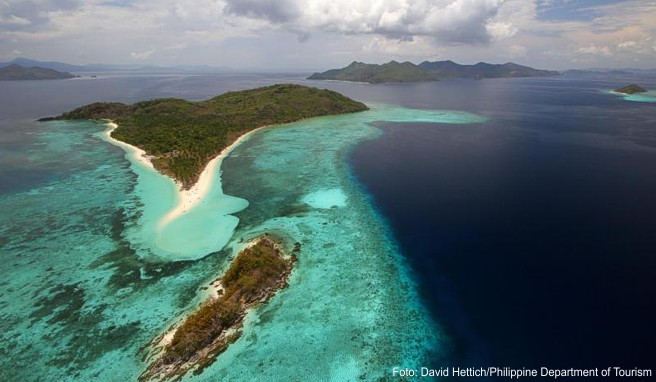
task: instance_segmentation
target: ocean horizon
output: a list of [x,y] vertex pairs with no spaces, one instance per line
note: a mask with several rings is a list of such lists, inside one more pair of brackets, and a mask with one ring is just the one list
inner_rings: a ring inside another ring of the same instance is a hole
[[[243,243],[268,231],[302,247],[288,286],[248,315],[241,338],[198,376],[187,374],[182,380],[338,381],[395,379],[394,369],[464,367],[656,369],[652,356],[654,343],[656,247],[656,104],[642,98],[613,95],[609,90],[634,82],[656,89],[654,77],[644,73],[570,74],[554,77],[471,80],[460,79],[426,83],[373,85],[358,83],[310,81],[294,75],[110,75],[61,81],[0,82],[0,255],[3,261],[0,301],[0,381],[56,380],[93,381],[136,380],[146,367],[144,346],[207,299],[207,285],[223,273]],[[313,119],[259,130],[231,151],[213,173],[211,191],[193,211],[161,233],[158,223],[176,203],[175,183],[146,167],[103,138],[106,125],[88,121],[35,122],[40,117],[55,115],[95,101],[133,102],[170,96],[198,101],[232,90],[241,90],[280,83],[293,83],[331,89],[371,106],[367,112]]]

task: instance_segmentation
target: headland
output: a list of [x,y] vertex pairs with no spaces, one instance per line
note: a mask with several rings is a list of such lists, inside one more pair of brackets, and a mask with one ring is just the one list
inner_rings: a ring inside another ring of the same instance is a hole
[[143,101],[131,105],[101,102],[87,105],[55,117],[42,118],[41,121],[90,119],[110,121],[110,128],[106,133],[108,140],[134,154],[134,159],[146,166],[171,177],[177,184],[179,190],[175,207],[162,217],[159,224],[163,227],[195,207],[210,190],[213,178],[223,159],[238,145],[247,139],[254,132],[266,126],[293,122],[312,117],[349,113],[367,110],[367,106],[333,91],[295,85],[283,84],[249,90],[226,93],[205,101],[195,102],[172,98]]

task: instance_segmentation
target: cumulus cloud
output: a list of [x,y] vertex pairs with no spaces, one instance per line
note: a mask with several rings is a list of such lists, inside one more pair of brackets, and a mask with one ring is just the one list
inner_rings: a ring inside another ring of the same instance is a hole
[[492,22],[485,25],[489,36],[494,40],[501,40],[509,38],[513,36],[517,33],[518,29],[511,23],[505,22]]
[[[608,0],[598,6],[588,2],[580,4],[572,0],[176,0],[0,0],[0,57],[11,57],[18,53],[36,59],[69,61],[74,56],[79,63],[140,61],[163,64],[195,63],[240,66],[245,62],[272,63],[272,56],[283,66],[285,62],[294,67],[333,67],[354,60],[373,62],[437,59],[450,59],[465,63],[482,61],[503,62],[516,57],[528,65],[553,69],[567,68],[570,63],[597,65],[611,63],[624,67],[638,61],[643,68],[656,63],[656,2],[640,0]],[[550,17],[566,11],[568,17]]]
[[[254,19],[263,19],[293,30],[310,32],[314,30],[344,34],[370,34],[410,41],[413,36],[427,36],[443,42],[452,43],[488,43],[492,36],[488,27],[489,20],[496,15],[505,0],[334,0],[330,1],[320,0],[227,0],[226,13]],[[501,29],[492,27],[493,32]]]

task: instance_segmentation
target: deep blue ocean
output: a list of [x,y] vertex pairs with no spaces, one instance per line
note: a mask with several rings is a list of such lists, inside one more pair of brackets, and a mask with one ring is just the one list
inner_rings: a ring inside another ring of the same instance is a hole
[[457,81],[395,88],[400,103],[430,108],[466,110],[489,118],[487,123],[462,126],[384,123],[377,126],[385,132],[380,138],[357,145],[351,156],[352,169],[391,226],[403,252],[415,272],[424,302],[449,334],[452,365],[573,368],[620,366],[627,369],[656,367],[656,109],[656,103],[631,102],[599,92],[630,81],[656,86],[655,76],[595,76],[591,75],[546,78]]
[[228,248],[194,261],[173,261],[144,257],[130,238],[144,210],[138,179],[121,149],[100,139],[104,126],[86,122],[36,123],[38,117],[54,115],[94,101],[134,102],[150,98],[177,97],[200,101],[227,91],[288,82],[332,89],[373,106],[369,114],[312,120],[260,133],[239,147],[221,166],[224,192],[250,201],[249,207],[235,214],[241,220],[232,241],[268,230],[280,230],[302,242],[304,251],[288,287],[250,319],[242,338],[197,380],[207,380],[392,380],[391,367],[607,368],[656,369],[656,103],[631,101],[607,91],[633,82],[656,90],[656,74],[644,73],[569,74],[557,77],[442,81],[432,83],[376,85],[303,80],[304,75],[156,75],[106,73],[65,81],[0,82],[0,381],[49,380],[134,380],[143,370],[141,347],[200,302],[204,288],[231,259]]

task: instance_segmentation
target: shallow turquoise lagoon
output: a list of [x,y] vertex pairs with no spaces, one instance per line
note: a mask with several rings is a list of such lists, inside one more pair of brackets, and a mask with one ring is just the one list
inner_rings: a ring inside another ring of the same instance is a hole
[[[156,224],[175,202],[173,183],[126,160],[125,151],[102,140],[103,125],[88,123],[49,123],[30,126],[26,170],[45,170],[49,175],[36,187],[0,196],[0,248],[3,258],[0,304],[0,380],[17,381],[43,380],[108,381],[135,380],[144,368],[142,347],[203,300],[205,286],[221,274],[242,242],[267,231],[283,237],[289,247],[301,243],[301,252],[288,287],[248,317],[243,336],[201,375],[185,379],[204,381],[279,381],[375,380],[389,376],[394,366],[417,367],[441,354],[440,331],[422,306],[410,273],[384,223],[351,175],[346,160],[350,148],[362,140],[375,138],[380,132],[369,123],[377,121],[410,121],[458,124],[483,122],[479,116],[460,112],[413,110],[375,104],[371,111],[352,115],[319,118],[259,131],[227,157],[208,196],[193,214],[171,224],[164,236]],[[171,249],[187,242],[194,244],[199,252],[208,247],[206,256],[190,255],[179,257]],[[230,236],[227,246],[203,236]],[[224,193],[235,196],[226,210]]]

